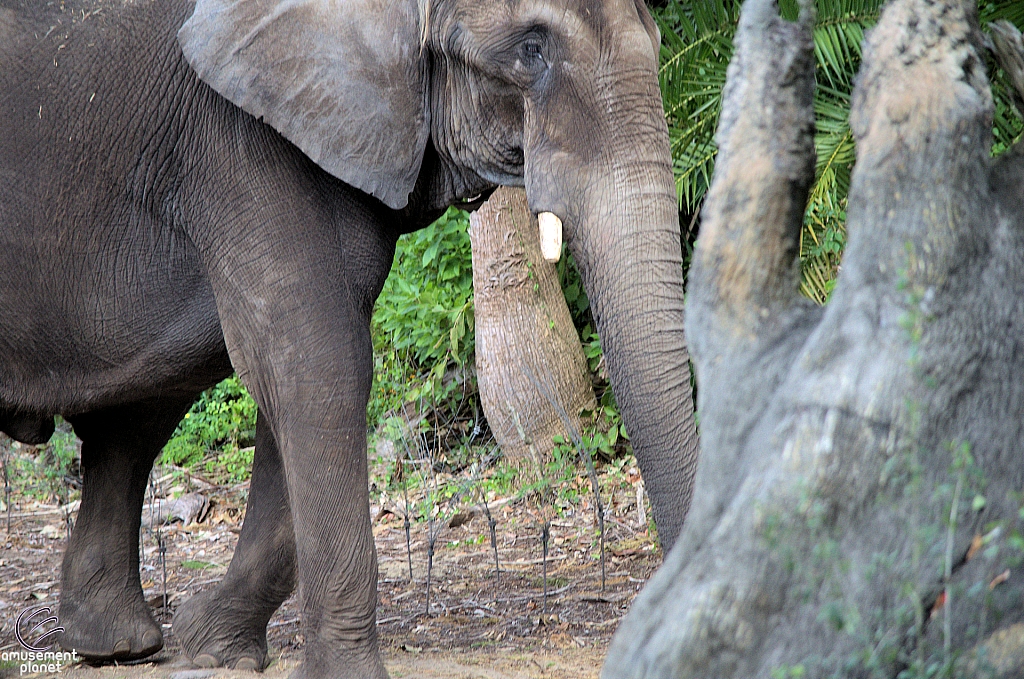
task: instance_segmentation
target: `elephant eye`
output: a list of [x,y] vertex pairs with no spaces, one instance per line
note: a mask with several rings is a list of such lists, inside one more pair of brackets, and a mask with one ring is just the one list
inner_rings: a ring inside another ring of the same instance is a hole
[[520,43],[519,54],[519,61],[526,70],[532,73],[540,71],[548,66],[544,57],[544,47],[542,39],[538,36],[529,36]]

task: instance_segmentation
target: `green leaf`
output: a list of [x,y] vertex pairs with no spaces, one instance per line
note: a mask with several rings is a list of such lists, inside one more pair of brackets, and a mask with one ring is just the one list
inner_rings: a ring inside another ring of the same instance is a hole
[[[815,182],[811,189],[800,242],[802,292],[819,303],[825,304],[833,288],[845,242],[846,206],[856,149],[848,121],[853,81],[861,60],[864,32],[878,20],[883,0],[816,0],[817,17],[813,34],[817,86],[814,98],[817,160]],[[714,138],[721,106],[721,97],[741,3],[730,0],[670,0],[665,7],[654,11],[662,36],[660,78],[669,133],[680,210],[691,215],[699,210],[713,173],[716,153]],[[993,154],[1001,153],[1023,137],[1024,127],[1010,106],[1003,74],[992,66],[995,103]],[[1004,18],[1024,29],[1024,3],[1014,0],[996,0],[980,5],[981,24]],[[782,15],[791,19],[797,11],[793,0],[781,0]]]

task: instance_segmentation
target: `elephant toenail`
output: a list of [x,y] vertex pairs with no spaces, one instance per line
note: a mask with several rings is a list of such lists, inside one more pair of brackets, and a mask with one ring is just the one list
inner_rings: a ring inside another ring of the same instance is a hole
[[234,669],[238,670],[261,671],[262,669],[262,663],[251,657],[241,657],[235,664]]
[[131,643],[129,639],[122,639],[113,646],[112,655],[116,657],[130,654],[131,650]]
[[143,634],[142,641],[142,651],[146,653],[153,652],[162,648],[163,644],[162,634],[160,632],[153,630],[148,630]]
[[220,660],[208,653],[203,653],[193,658],[193,664],[201,668],[214,668],[222,666]]

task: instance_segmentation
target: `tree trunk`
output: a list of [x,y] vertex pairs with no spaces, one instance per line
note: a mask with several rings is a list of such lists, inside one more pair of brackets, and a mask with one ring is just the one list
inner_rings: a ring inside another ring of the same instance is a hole
[[538,461],[547,460],[553,447],[552,436],[567,434],[565,418],[579,431],[581,410],[596,406],[585,357],[560,287],[555,265],[542,259],[537,220],[530,212],[524,189],[501,187],[471,218],[470,236],[472,245],[476,340],[476,368],[482,407],[497,441],[507,456],[533,455]]
[[814,3],[803,3],[797,23],[781,18],[776,0],[745,0],[723,95],[714,176],[702,206],[702,229],[690,271],[686,316],[700,392],[701,456],[691,511],[675,545],[616,631],[601,674],[604,679],[745,679],[753,677],[1024,676],[1021,612],[1024,582],[1019,574],[1024,396],[1024,141],[993,160],[993,92],[982,65],[992,56],[1018,92],[1023,93],[1024,37],[1012,23],[996,22],[983,35],[973,0],[892,0],[864,42],[849,118],[857,152],[848,201],[848,243],[829,305],[819,308],[800,295],[799,240],[816,171]]

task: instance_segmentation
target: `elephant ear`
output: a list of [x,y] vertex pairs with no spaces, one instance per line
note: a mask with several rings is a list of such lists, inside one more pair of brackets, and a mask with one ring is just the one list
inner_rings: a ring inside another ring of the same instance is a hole
[[429,129],[426,101],[426,65],[421,57],[418,0],[198,0],[193,15],[181,28],[177,36],[185,56],[200,78],[228,100],[274,127],[326,171],[397,209],[406,206],[420,169]]

